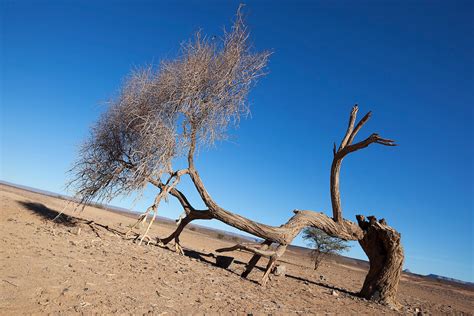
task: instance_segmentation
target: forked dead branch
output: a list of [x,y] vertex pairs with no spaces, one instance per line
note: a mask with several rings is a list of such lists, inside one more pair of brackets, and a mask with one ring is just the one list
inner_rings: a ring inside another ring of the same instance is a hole
[[[73,168],[73,179],[71,184],[76,190],[76,196],[84,203],[95,199],[108,200],[116,196],[143,189],[149,183],[157,187],[159,192],[153,203],[137,222],[146,222],[148,215],[153,214],[145,232],[139,241],[150,240],[149,229],[156,216],[160,201],[168,195],[175,197],[183,208],[185,216],[180,218],[177,228],[171,235],[160,240],[163,245],[174,241],[177,251],[182,252],[179,237],[185,226],[195,219],[215,219],[265,240],[260,245],[250,244],[241,244],[217,251],[245,250],[254,254],[242,276],[247,277],[262,256],[270,259],[261,282],[266,285],[271,270],[297,234],[304,228],[310,226],[318,228],[332,236],[348,240],[357,240],[370,259],[370,269],[361,292],[362,296],[397,307],[396,294],[403,261],[403,252],[400,242],[400,234],[387,225],[384,220],[378,221],[372,216],[366,222],[363,216],[357,216],[357,223],[343,219],[339,189],[339,175],[342,161],[345,156],[375,143],[390,146],[395,146],[393,141],[373,134],[364,140],[354,143],[354,138],[370,117],[370,112],[356,124],[358,107],[354,106],[350,115],[348,128],[338,148],[334,146],[330,180],[333,217],[309,210],[296,210],[286,224],[276,227],[253,221],[221,207],[209,194],[195,164],[198,149],[225,138],[229,126],[238,124],[240,117],[248,112],[248,92],[258,78],[264,74],[270,52],[254,52],[249,43],[249,35],[239,7],[232,29],[220,39],[210,39],[198,33],[193,40],[183,44],[180,56],[170,61],[163,61],[157,70],[152,67],[132,73],[121,93],[94,127],[91,135],[82,148],[79,159]],[[189,176],[207,209],[196,210],[183,193],[177,187],[182,176]],[[187,164],[185,169],[174,170],[173,163],[180,157],[186,158]]]

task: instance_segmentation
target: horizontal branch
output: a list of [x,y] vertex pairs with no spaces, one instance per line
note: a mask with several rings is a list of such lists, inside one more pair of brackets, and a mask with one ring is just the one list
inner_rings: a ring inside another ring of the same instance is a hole
[[275,255],[275,251],[265,250],[260,249],[250,244],[238,244],[233,246],[224,248],[217,249],[216,252],[228,252],[236,250],[243,250],[262,256],[267,257],[271,257]]
[[342,151],[337,154],[339,154],[343,157],[349,153],[368,147],[370,144],[375,143],[387,146],[396,146],[395,142],[396,141],[388,139],[381,138],[378,134],[374,133],[364,140],[354,144],[346,146]]

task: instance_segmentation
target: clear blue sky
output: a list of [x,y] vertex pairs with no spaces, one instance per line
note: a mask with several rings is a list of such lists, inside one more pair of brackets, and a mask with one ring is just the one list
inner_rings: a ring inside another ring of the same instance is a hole
[[[241,122],[240,128],[232,132],[232,140],[200,153],[198,166],[211,194],[224,207],[252,219],[275,225],[285,223],[294,208],[330,212],[329,175],[333,143],[343,136],[351,106],[358,102],[361,114],[372,109],[374,116],[361,133],[362,138],[375,131],[397,141],[400,145],[394,148],[374,145],[344,159],[341,183],[344,217],[353,220],[356,213],[385,217],[401,234],[406,253],[405,267],[417,273],[433,273],[473,281],[473,136],[473,102],[474,10],[472,1],[375,1],[371,2],[339,1],[310,2],[248,1],[246,8],[253,41],[258,49],[270,49],[274,52],[269,67],[270,72],[251,93],[252,117]],[[175,56],[181,42],[187,39],[199,28],[209,35],[219,35],[234,15],[239,2],[213,1],[174,2],[142,1],[1,1],[1,39],[1,123],[0,179],[56,192],[64,192],[65,173],[73,162],[77,148],[104,107],[103,102],[113,96],[131,68]],[[156,192],[150,188],[132,209],[142,211],[151,201]],[[180,212],[176,203],[172,202],[161,210],[161,215],[176,218]],[[114,205],[131,207],[133,198],[113,200]],[[198,205],[197,195],[185,181],[182,187]],[[350,256],[365,257],[358,245],[354,245]],[[210,223],[215,227],[224,228],[222,223]]]

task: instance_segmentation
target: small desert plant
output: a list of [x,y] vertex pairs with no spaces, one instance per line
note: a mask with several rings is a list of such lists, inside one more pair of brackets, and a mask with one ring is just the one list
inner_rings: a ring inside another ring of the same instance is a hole
[[225,235],[221,233],[218,233],[216,237],[217,237],[217,239],[223,240],[225,237]]
[[320,264],[326,255],[333,253],[341,253],[339,252],[347,251],[350,247],[345,241],[339,238],[333,237],[330,236],[323,231],[319,229],[312,227],[307,227],[303,232],[303,239],[307,240],[309,244],[313,249],[311,253],[312,258],[314,262],[314,270],[317,270]]

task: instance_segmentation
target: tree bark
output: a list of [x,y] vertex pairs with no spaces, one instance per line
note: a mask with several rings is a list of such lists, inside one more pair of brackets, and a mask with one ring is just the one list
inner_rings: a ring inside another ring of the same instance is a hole
[[386,224],[384,219],[378,221],[372,216],[368,217],[369,221],[365,221],[364,216],[358,214],[357,219],[361,228],[365,231],[364,238],[358,241],[369,259],[370,267],[362,288],[360,294],[362,297],[388,305],[393,308],[399,308],[396,296],[404,259],[404,252],[400,242],[401,238],[400,234],[392,228]]
[[[363,297],[389,305],[395,308],[398,307],[396,296],[404,258],[403,249],[400,243],[400,234],[386,224],[385,219],[378,222],[373,216],[369,217],[368,223],[363,216],[358,215],[357,220],[360,227],[363,231],[363,238],[359,238],[359,243],[367,255],[369,260],[370,268],[360,293]],[[389,146],[395,146],[394,140],[385,139],[374,133],[364,140],[357,143],[353,144],[354,138],[371,116],[371,112],[367,113],[354,128],[358,108],[356,104],[350,113],[349,124],[346,133],[338,149],[334,146],[333,152],[334,156],[331,168],[330,185],[334,220],[338,222],[342,219],[342,210],[340,198],[339,182],[340,170],[342,161],[346,155],[359,150],[365,148],[374,143]]]
[[320,229],[333,236],[346,240],[359,240],[363,235],[362,230],[354,223],[350,221],[344,220],[340,222],[336,222],[325,214],[312,211],[298,210],[294,210],[295,215],[285,224],[278,227],[271,226],[253,221],[234,213],[221,208],[211,197],[207,191],[197,171],[190,168],[190,176],[197,190],[213,217],[231,226],[243,231],[270,241],[284,245],[288,245],[301,230],[309,225]]
[[333,218],[336,222],[340,222],[342,219],[342,210],[340,197],[339,190],[339,177],[342,160],[342,159],[334,159],[331,167],[330,180],[331,196],[331,200],[333,212]]

